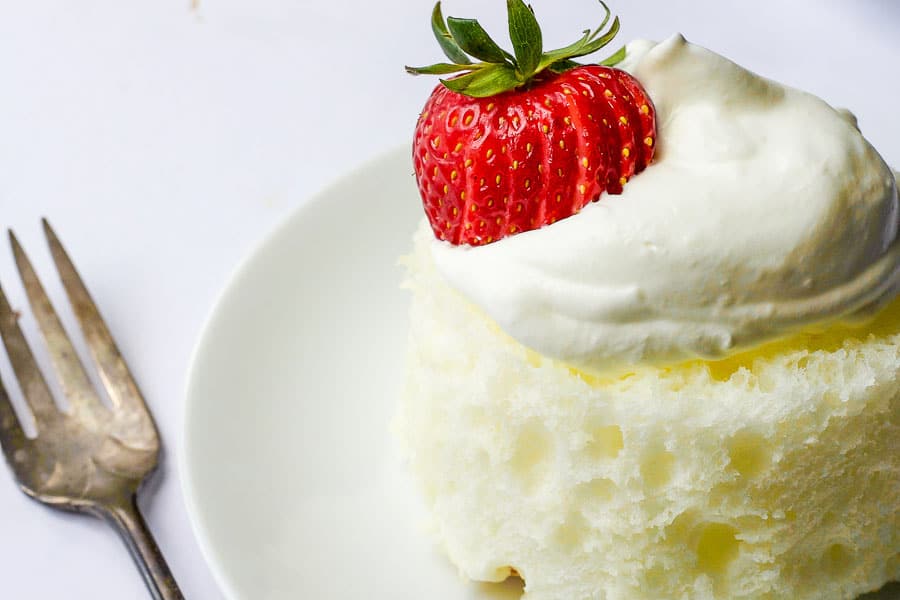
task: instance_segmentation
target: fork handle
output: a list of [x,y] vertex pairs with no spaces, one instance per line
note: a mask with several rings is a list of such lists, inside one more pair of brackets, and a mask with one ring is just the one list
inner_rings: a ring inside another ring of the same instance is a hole
[[119,532],[139,569],[150,592],[153,600],[185,600],[160,550],[137,505],[136,494],[131,497],[105,509],[102,513],[103,518],[109,522]]

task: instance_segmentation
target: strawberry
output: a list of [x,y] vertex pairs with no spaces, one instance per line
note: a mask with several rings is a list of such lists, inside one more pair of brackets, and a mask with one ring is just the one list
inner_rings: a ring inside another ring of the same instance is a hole
[[[652,161],[656,142],[655,108],[639,82],[629,74],[611,66],[624,57],[624,48],[599,65],[580,65],[572,59],[595,52],[611,41],[620,28],[617,17],[603,34],[610,15],[608,8],[602,25],[566,48],[544,53],[541,48],[541,32],[530,7],[521,0],[508,0],[510,34],[515,54],[504,51],[492,41],[476,20],[448,18],[445,23],[439,1],[432,12],[432,29],[451,62],[418,68],[406,67],[413,74],[463,74],[441,81],[428,99],[416,127],[413,148],[415,175],[426,214],[437,238],[455,244],[484,245],[514,234],[545,226],[575,214],[604,193],[619,194],[626,183]],[[469,56],[481,60],[473,64]]]

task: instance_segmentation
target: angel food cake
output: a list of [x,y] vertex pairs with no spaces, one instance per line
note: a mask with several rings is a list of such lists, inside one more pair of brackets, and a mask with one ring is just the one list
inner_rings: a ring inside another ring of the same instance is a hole
[[452,63],[414,70],[429,73],[465,73],[436,87],[415,130],[414,163],[426,214],[405,264],[412,296],[408,376],[395,427],[432,514],[434,534],[462,574],[473,580],[500,581],[516,573],[524,579],[526,600],[743,599],[852,599],[900,577],[900,264],[896,176],[859,132],[853,116],[803,92],[769,81],[677,35],[661,43],[636,41],[615,56],[619,66],[577,66],[572,59],[597,50],[614,35],[618,21],[555,53],[540,53],[539,31],[527,6],[509,2],[514,55],[492,47],[475,21],[444,19],[436,6],[432,26]]

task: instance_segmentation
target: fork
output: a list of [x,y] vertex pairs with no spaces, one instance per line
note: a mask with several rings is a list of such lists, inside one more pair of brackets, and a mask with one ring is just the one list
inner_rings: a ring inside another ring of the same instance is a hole
[[84,513],[99,517],[117,529],[126,544],[155,600],[184,599],[137,505],[137,491],[156,467],[161,446],[155,423],[128,368],[87,289],[47,219],[41,221],[54,262],[112,407],[103,404],[30,262],[12,231],[8,231],[14,256],[32,311],[41,331],[68,407],[57,406],[51,391],[18,324],[19,314],[13,310],[0,287],[0,333],[24,399],[33,417],[37,435],[28,438],[0,380],[0,446],[21,490],[27,495],[54,508]]

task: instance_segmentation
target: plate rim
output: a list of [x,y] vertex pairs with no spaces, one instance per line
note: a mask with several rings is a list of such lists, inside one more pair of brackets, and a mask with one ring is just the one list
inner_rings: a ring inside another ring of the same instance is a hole
[[190,435],[194,414],[194,391],[199,359],[206,351],[211,333],[217,322],[225,301],[238,288],[238,284],[248,275],[264,250],[317,206],[327,201],[342,184],[362,172],[370,170],[379,163],[389,163],[397,160],[409,150],[406,144],[396,144],[358,162],[352,167],[327,182],[317,190],[309,194],[256,240],[231,269],[217,293],[204,318],[189,356],[182,392],[182,407],[181,442],[176,453],[178,477],[190,527],[205,563],[219,589],[228,600],[251,600],[239,594],[232,579],[226,573],[211,542],[203,519],[195,483],[194,470],[190,459],[192,444]]

